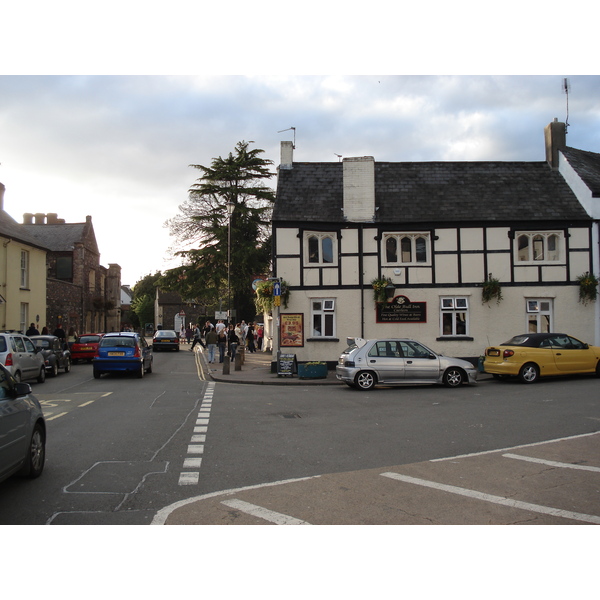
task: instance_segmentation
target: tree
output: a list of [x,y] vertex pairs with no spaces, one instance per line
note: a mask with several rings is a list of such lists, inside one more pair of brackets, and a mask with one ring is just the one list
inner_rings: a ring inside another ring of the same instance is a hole
[[252,319],[255,314],[251,284],[254,278],[268,270],[271,256],[270,217],[275,195],[272,189],[262,184],[274,175],[268,170],[273,161],[260,157],[264,151],[260,149],[249,149],[250,142],[241,141],[236,144],[235,151],[224,158],[213,158],[211,166],[189,165],[201,171],[203,175],[190,187],[188,200],[179,207],[180,214],[166,223],[180,246],[188,246],[175,253],[184,257],[185,265],[167,271],[160,281],[161,287],[178,292],[186,299],[194,298],[199,304],[227,303],[228,245],[228,203],[233,203],[234,210],[231,216],[231,257],[230,272],[231,308],[236,309],[238,319]]
[[136,283],[132,290],[133,294],[131,308],[132,312],[136,315],[138,321],[137,325],[143,328],[146,323],[154,322],[154,302],[156,295],[156,288],[162,276],[161,272],[158,272],[153,275],[147,275]]

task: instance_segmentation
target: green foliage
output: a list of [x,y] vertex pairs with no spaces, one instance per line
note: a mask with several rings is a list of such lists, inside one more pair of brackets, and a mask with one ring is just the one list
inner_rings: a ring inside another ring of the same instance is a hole
[[[274,281],[264,281],[258,283],[256,287],[256,291],[254,299],[257,314],[270,313],[274,305],[274,297],[273,295]],[[289,286],[286,281],[282,281],[281,286],[281,305],[285,308],[289,307],[288,306],[290,294]]]
[[381,302],[386,302],[387,298],[386,291],[386,286],[392,282],[390,278],[380,278],[370,281],[374,291],[374,302],[378,303]]
[[495,298],[498,305],[503,299],[501,285],[499,279],[493,277],[491,273],[490,273],[482,285],[482,303],[488,303]]
[[140,323],[154,323],[154,296],[147,295],[138,296],[132,300],[131,309],[137,316]]
[[263,185],[263,181],[272,177],[269,167],[273,162],[260,157],[264,150],[248,148],[250,142],[236,143],[235,152],[225,157],[214,158],[210,166],[189,165],[202,172],[202,176],[190,188],[188,201],[179,207],[180,214],[166,223],[177,240],[179,244],[188,247],[177,252],[185,261],[185,265],[166,272],[160,283],[161,287],[178,292],[185,298],[196,298],[199,304],[210,304],[227,299],[228,247],[229,217],[226,204],[234,203],[234,210],[231,219],[231,251],[230,272],[231,308],[237,308],[239,319],[254,319],[254,307],[251,283],[259,275],[268,272],[271,258],[270,217],[275,196],[273,190]]
[[586,272],[576,278],[579,284],[579,302],[586,305],[590,302],[596,301],[598,294],[599,279],[592,273]]

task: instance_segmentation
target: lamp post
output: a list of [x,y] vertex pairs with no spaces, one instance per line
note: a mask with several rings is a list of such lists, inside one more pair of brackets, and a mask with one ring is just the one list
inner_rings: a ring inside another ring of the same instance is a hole
[[235,203],[231,200],[226,203],[228,218],[228,248],[227,271],[227,293],[228,297],[227,312],[227,319],[228,325],[230,321],[231,303],[230,276],[231,256],[231,225],[232,215],[234,211],[235,207]]

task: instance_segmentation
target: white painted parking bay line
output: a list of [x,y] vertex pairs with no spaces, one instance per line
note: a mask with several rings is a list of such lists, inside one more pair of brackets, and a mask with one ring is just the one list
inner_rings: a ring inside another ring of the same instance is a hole
[[278,525],[310,525],[310,523],[301,520],[287,515],[269,510],[262,507],[239,500],[233,499],[234,500],[223,501],[222,504],[251,515]]
[[196,485],[199,481],[199,472],[181,472],[179,479],[179,485]]
[[600,472],[600,467],[589,466],[577,464],[565,463],[552,461],[508,453],[501,456],[505,457],[539,464],[556,467],[596,472]]
[[425,480],[390,472],[385,473],[381,473],[382,476],[412,484],[427,487],[492,503],[533,512],[540,513],[563,518],[591,523],[600,524],[600,516],[578,513],[514,500],[504,497],[487,494],[467,489]]

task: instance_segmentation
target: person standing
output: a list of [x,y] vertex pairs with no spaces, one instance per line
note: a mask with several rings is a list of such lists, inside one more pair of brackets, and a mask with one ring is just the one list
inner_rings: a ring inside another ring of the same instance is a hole
[[261,325],[259,325],[256,331],[256,339],[257,347],[259,351],[262,350],[262,346],[264,334],[264,327]]
[[63,328],[61,323],[59,323],[57,328],[54,331],[53,335],[59,338],[61,345],[65,342],[66,338],[66,334]]
[[256,352],[254,326],[251,322],[248,326],[247,335],[247,339],[248,349],[250,353],[252,353]]
[[76,342],[78,337],[74,327],[71,327],[68,332],[67,341],[69,348],[71,348],[72,344]]
[[191,324],[188,324],[185,331],[185,336],[187,344],[190,344],[193,336],[193,332],[191,326]]
[[232,361],[235,358],[236,350],[239,343],[239,337],[236,332],[234,328],[233,324],[229,324],[229,329],[227,334],[228,340],[229,354]]
[[225,354],[227,349],[227,331],[224,326],[218,333],[218,344],[217,344],[219,351],[219,362],[223,364]]
[[208,351],[208,363],[214,363],[215,357],[215,353],[218,341],[218,335],[215,330],[215,329],[211,327],[205,336],[205,340]]
[[40,335],[39,330],[36,328],[34,323],[31,323],[25,335],[29,337],[29,336]]

